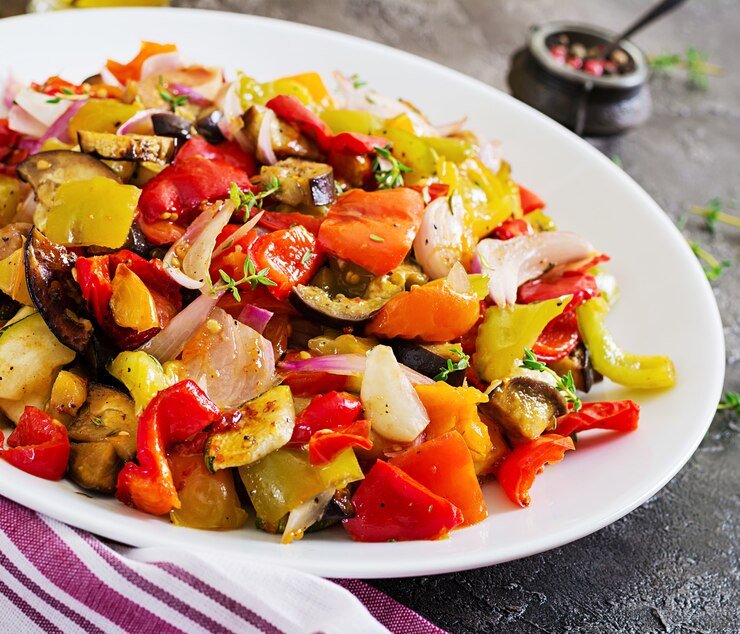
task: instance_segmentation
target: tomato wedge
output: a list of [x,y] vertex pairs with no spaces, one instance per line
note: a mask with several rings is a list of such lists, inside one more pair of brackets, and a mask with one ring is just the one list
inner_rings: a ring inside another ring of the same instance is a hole
[[319,244],[322,249],[337,257],[348,260],[378,275],[387,273],[402,263],[410,249],[424,213],[424,203],[421,194],[409,188],[397,188],[371,192],[352,190],[341,196],[331,208],[319,231]]

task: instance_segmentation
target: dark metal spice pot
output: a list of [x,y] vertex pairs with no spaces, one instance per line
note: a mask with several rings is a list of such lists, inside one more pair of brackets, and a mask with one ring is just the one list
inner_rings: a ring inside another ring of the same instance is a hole
[[551,22],[531,28],[527,47],[520,49],[513,55],[508,80],[512,95],[581,135],[609,135],[619,133],[643,123],[651,114],[652,104],[648,85],[649,69],[646,57],[640,49],[629,41],[623,41],[607,60],[598,59],[598,51],[607,47],[615,37],[614,33],[597,27],[565,22]]

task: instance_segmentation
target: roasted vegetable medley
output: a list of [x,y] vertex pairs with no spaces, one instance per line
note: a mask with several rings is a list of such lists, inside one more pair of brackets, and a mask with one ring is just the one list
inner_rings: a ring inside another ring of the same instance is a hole
[[671,360],[622,352],[605,323],[617,286],[602,264],[609,258],[584,238],[557,229],[540,198],[516,182],[496,143],[478,138],[460,122],[434,125],[411,103],[381,95],[356,76],[336,75],[334,92],[312,71],[263,83],[240,73],[228,81],[220,69],[186,63],[175,46],[146,43],[128,64],[109,60],[99,73],[76,85],[57,76],[25,86],[11,80],[5,88],[0,137],[0,407],[12,429],[1,458],[25,472],[52,480],[68,477],[79,486],[180,525],[203,529],[239,529],[249,522],[288,541],[339,524],[357,541],[437,539],[488,516],[481,483],[501,486],[512,503],[526,507],[535,475],[576,448],[576,434],[598,428],[623,433],[638,428],[639,406],[632,401],[584,402],[584,394],[604,377],[631,388],[666,388],[675,382]]

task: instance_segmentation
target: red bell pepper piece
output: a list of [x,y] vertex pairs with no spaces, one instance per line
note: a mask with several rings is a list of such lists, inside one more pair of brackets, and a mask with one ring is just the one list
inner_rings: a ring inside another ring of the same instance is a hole
[[203,136],[194,136],[185,143],[179,150],[175,158],[174,163],[181,162],[189,157],[198,156],[211,160],[225,161],[250,175],[257,173],[256,163],[253,156],[245,152],[235,140],[225,141],[217,145],[210,144]]
[[308,282],[316,273],[324,259],[322,254],[317,253],[316,238],[304,226],[296,225],[289,229],[279,230],[259,237],[249,246],[249,254],[258,269],[269,268],[268,276],[277,286],[266,286],[268,292],[281,301],[286,299],[294,286]]
[[534,211],[545,208],[545,203],[541,198],[531,191],[519,184],[520,199],[522,211],[525,215]]
[[144,185],[137,208],[145,224],[150,224],[163,220],[186,226],[197,216],[201,203],[229,197],[231,182],[235,183],[243,190],[252,190],[248,175],[245,171],[224,160],[203,158],[203,156],[189,156],[170,165]]
[[[302,398],[312,397],[316,395],[334,391],[341,391],[346,389],[349,377],[322,372],[298,372],[292,371],[285,373],[281,373],[282,383],[289,386],[293,395]],[[284,358],[285,361],[293,361],[301,358],[299,351],[289,351]]]
[[561,461],[566,451],[575,449],[574,443],[570,437],[557,434],[547,434],[535,439],[517,446],[509,455],[505,457],[496,474],[498,480],[507,496],[513,503],[523,507],[529,506],[530,501],[529,490],[534,482],[535,476],[543,471],[545,464],[553,464]]
[[566,272],[573,273],[586,273],[592,268],[600,264],[600,263],[609,261],[611,259],[609,255],[602,253],[595,256],[590,260],[573,269],[570,269]]
[[5,174],[11,176],[16,176],[16,166],[21,162],[29,155],[29,150],[17,147],[22,138],[20,134],[14,131],[9,128],[9,123],[7,118],[0,118],[0,174]]
[[[98,323],[106,333],[123,349],[134,349],[152,337],[172,319],[182,309],[182,300],[179,286],[166,272],[160,260],[155,259],[148,261],[130,251],[122,250],[109,255],[76,259],[77,282],[82,292],[83,297]],[[140,333],[130,328],[121,327],[114,321],[109,305],[112,295],[112,280],[119,264],[124,264],[141,279],[151,293],[155,303],[160,323],[160,328],[154,328]]]
[[304,227],[315,236],[316,236],[324,219],[297,212],[278,212],[264,211],[259,221],[258,225],[272,231],[283,229],[288,229],[295,225],[299,225]]
[[331,391],[327,393],[315,396],[308,405],[297,417],[290,443],[295,444],[303,444],[308,443],[310,438],[317,432],[324,429],[335,430],[346,427],[359,419],[362,413],[362,404],[358,397],[350,393],[338,391]]
[[525,283],[518,289],[518,303],[526,304],[543,301],[567,295],[574,295],[573,302],[577,296],[581,296],[579,303],[596,296],[599,292],[594,276],[586,273],[575,271],[566,271],[561,276],[539,278]]
[[181,506],[166,455],[168,449],[189,439],[219,418],[220,412],[218,408],[193,381],[187,380],[178,383],[158,393],[147,406],[140,416],[137,437],[137,464],[128,461],[119,474],[116,495],[119,500],[142,511],[156,515],[162,515]]
[[575,306],[570,305],[576,300],[574,298],[561,314],[556,317],[547,324],[532,347],[532,351],[543,362],[553,362],[567,357],[576,347],[580,341]]
[[601,429],[625,432],[637,429],[640,411],[640,406],[632,400],[620,400],[622,401],[586,402],[582,404],[582,408],[577,412],[573,411],[559,418],[556,429],[557,435],[568,436],[574,433],[578,433],[592,429]]
[[[26,406],[15,428],[8,438],[9,449],[2,450],[2,458],[23,471],[48,480],[60,480],[66,473],[70,451],[70,445],[66,427],[38,408],[31,406]],[[3,442],[0,437],[0,447]]]
[[502,240],[508,240],[520,236],[533,234],[533,230],[530,224],[526,222],[526,220],[519,218],[512,218],[505,221],[495,228],[492,233],[492,237]]
[[281,119],[288,123],[297,127],[302,134],[315,141],[321,150],[326,151],[331,147],[333,134],[328,125],[298,99],[291,95],[278,95],[264,104],[269,108]]
[[344,427],[334,426],[335,430],[325,429],[319,430],[312,435],[309,442],[309,460],[312,465],[321,466],[329,463],[339,454],[346,449],[351,447],[369,450],[374,445],[370,438],[371,424],[370,420],[358,420]]
[[356,155],[374,154],[376,147],[385,148],[389,143],[386,138],[381,137],[349,132],[343,132],[333,137],[331,141],[331,150],[334,152]]
[[390,464],[394,465],[434,493],[446,499],[460,509],[463,515],[465,525],[472,525],[485,519],[488,515],[482,491],[476,475],[472,457],[463,437],[455,430],[409,449],[403,453],[390,459]]
[[371,542],[400,541],[441,538],[464,521],[460,509],[420,484],[394,465],[378,460],[358,488],[352,500],[355,508],[356,516],[342,522],[353,540]]
[[320,229],[318,242],[322,249],[337,257],[351,261],[379,276],[387,273],[402,263],[409,251],[421,223],[424,211],[424,204],[422,195],[408,187],[369,192],[358,190],[352,190],[342,195],[331,208]]
[[83,95],[86,91],[82,85],[77,85],[64,79],[57,75],[48,78],[42,85],[35,82],[31,82],[31,87],[35,90],[50,96],[55,96],[61,94],[68,94]]

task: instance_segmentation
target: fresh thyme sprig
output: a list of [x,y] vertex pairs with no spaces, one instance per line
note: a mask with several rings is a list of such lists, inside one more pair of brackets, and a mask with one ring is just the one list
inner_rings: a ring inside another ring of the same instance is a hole
[[434,377],[433,381],[446,381],[451,373],[468,368],[470,359],[469,355],[463,353],[462,349],[455,348],[451,348],[450,351],[460,358],[456,362],[451,359],[447,359],[445,367],[441,368],[439,373]]
[[244,274],[241,279],[236,280],[228,275],[223,269],[219,269],[219,274],[224,283],[212,286],[211,293],[216,294],[222,291],[231,292],[234,298],[238,302],[242,300],[238,289],[238,285],[249,284],[252,289],[256,289],[259,285],[270,286],[277,286],[277,283],[267,277],[270,271],[269,266],[257,271],[254,263],[249,256],[244,263]]
[[166,88],[163,77],[160,74],[158,92],[162,99],[163,99],[171,105],[173,110],[178,107],[183,106],[189,99],[189,95],[175,95]]
[[354,89],[358,89],[367,84],[367,82],[361,79],[357,73],[355,73],[350,76],[350,81],[351,79]]
[[375,147],[376,156],[373,162],[372,168],[375,174],[376,181],[380,189],[389,189],[404,186],[404,181],[403,174],[413,171],[411,168],[403,164],[391,154],[390,150],[391,146],[387,145],[384,147]]
[[732,215],[723,211],[723,201],[719,198],[714,198],[704,207],[695,206],[691,210],[692,214],[701,216],[706,219],[706,228],[714,235],[717,229],[717,223],[720,222],[736,227],[740,227],[740,217]]
[[548,373],[555,378],[557,382],[556,387],[563,395],[566,401],[573,405],[573,411],[579,411],[582,407],[582,402],[577,394],[572,373],[570,369],[566,375],[561,376],[538,359],[534,352],[530,349],[526,347],[520,367],[535,371]]
[[667,72],[676,68],[686,69],[687,75],[687,80],[689,87],[700,90],[706,90],[708,86],[708,77],[720,75],[723,71],[722,67],[708,62],[707,55],[692,47],[686,49],[685,55],[677,54],[665,54],[649,57],[648,61],[652,69],[658,72]]
[[725,391],[724,395],[717,408],[718,411],[727,410],[734,410],[735,414],[740,414],[740,393],[731,391]]
[[719,261],[699,243],[695,241],[687,241],[693,253],[700,259],[702,267],[706,276],[709,281],[714,281],[722,274],[725,269],[732,266],[732,262],[726,259]]
[[61,102],[62,98],[73,96],[76,94],[72,90],[66,87],[61,87],[60,91],[62,94],[57,93],[53,98],[46,100],[46,103],[51,104],[56,104]]
[[273,176],[268,182],[262,184],[262,191],[256,194],[250,190],[245,192],[241,190],[235,182],[231,182],[229,196],[237,211],[244,210],[245,214],[245,220],[248,220],[251,210],[255,207],[261,210],[264,199],[278,191],[280,188],[280,180]]

